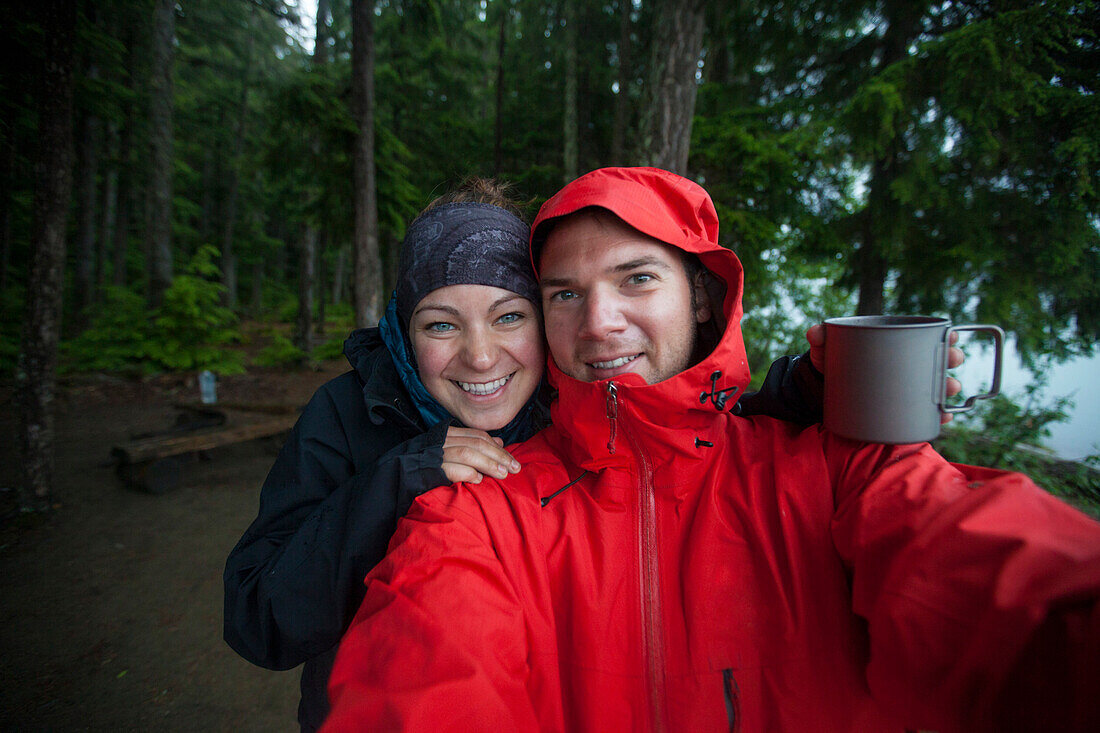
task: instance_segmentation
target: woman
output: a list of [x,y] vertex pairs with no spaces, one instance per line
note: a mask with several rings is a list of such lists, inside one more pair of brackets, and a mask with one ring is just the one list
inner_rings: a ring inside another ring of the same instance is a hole
[[[489,182],[475,180],[433,202],[409,227],[401,253],[396,291],[378,328],[354,331],[344,345],[352,370],[320,387],[303,412],[262,487],[259,514],[230,555],[225,572],[225,639],[245,659],[272,669],[289,669],[304,662],[299,720],[304,731],[319,728],[328,710],[325,688],[339,639],[364,597],[363,577],[382,558],[396,523],[418,494],[440,485],[522,470],[502,446],[527,439],[546,422],[548,398],[541,380],[546,355],[538,309],[538,290],[527,256],[528,229],[502,190]],[[741,402],[741,410],[810,422],[820,416],[820,378],[805,359],[785,357],[772,366],[764,391]]]

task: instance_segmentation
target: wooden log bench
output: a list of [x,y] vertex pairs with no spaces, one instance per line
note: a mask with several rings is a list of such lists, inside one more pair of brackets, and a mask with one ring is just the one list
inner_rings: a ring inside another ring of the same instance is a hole
[[212,449],[247,441],[278,435],[289,431],[297,420],[299,408],[280,405],[252,405],[224,403],[216,405],[176,404],[177,409],[182,411],[174,428],[136,437],[111,449],[118,474],[128,487],[154,494],[162,494],[177,487],[181,480],[183,465],[189,457]]

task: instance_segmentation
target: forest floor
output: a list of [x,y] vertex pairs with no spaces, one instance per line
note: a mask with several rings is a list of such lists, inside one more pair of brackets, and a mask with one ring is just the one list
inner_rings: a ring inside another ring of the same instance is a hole
[[[222,572],[227,555],[257,512],[259,488],[273,461],[281,436],[214,449],[185,464],[179,488],[157,496],[124,487],[110,462],[110,448],[135,434],[171,428],[177,414],[174,403],[199,400],[195,375],[165,375],[132,381],[99,374],[64,379],[57,395],[56,511],[41,519],[13,514],[15,487],[19,479],[18,422],[10,384],[0,386],[0,731],[80,730],[255,731],[296,730],[299,671],[274,672],[254,667],[237,656],[222,640]],[[320,384],[348,368],[342,359],[321,364],[317,370],[252,369],[248,374],[220,378],[217,395],[220,402],[278,403],[302,407]]]

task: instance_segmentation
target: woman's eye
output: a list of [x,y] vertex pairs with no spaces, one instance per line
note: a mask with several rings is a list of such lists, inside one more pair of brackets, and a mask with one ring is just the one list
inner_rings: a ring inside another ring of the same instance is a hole
[[444,322],[436,322],[428,324],[424,329],[433,333],[446,333],[454,330],[455,326],[452,324]]
[[524,318],[524,314],[517,312],[513,312],[501,316],[498,320],[498,323],[505,324],[512,324]]

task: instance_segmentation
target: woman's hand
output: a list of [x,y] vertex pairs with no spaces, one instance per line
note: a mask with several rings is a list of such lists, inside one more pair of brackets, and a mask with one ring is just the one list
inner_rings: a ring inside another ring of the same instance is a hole
[[517,473],[520,469],[520,464],[503,447],[503,441],[480,430],[452,426],[448,429],[443,448],[443,460],[442,467],[448,479],[452,482],[479,483],[484,474],[502,480],[510,473]]

